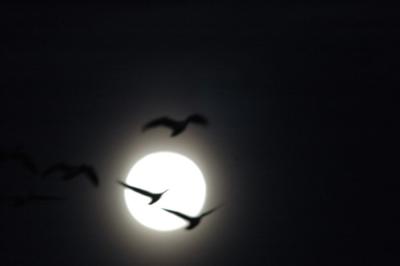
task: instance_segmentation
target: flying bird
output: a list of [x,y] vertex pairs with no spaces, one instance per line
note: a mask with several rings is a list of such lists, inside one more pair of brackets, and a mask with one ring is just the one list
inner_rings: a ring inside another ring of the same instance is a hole
[[15,207],[20,207],[24,206],[29,203],[38,202],[43,202],[58,201],[65,200],[65,198],[52,195],[31,194],[27,194],[29,195],[20,196],[22,195],[16,196],[4,196],[0,197],[1,202],[2,201],[11,201]]
[[197,124],[200,125],[205,126],[208,124],[208,120],[203,116],[199,114],[192,114],[184,120],[182,121],[175,120],[168,117],[161,117],[153,120],[144,125],[142,129],[144,131],[157,127],[166,127],[171,129],[172,131],[170,137],[174,137],[182,133],[187,127],[189,123]]
[[132,190],[138,193],[146,196],[151,198],[151,200],[149,203],[149,205],[151,205],[157,202],[161,198],[164,193],[168,191],[168,190],[163,191],[165,192],[159,193],[152,193],[142,189],[129,185],[121,181],[118,181],[118,183],[124,187]]
[[60,172],[64,174],[62,176],[64,180],[69,180],[77,177],[78,176],[82,175],[86,176],[89,181],[95,186],[97,187],[99,184],[99,179],[97,174],[93,167],[83,164],[79,166],[73,166],[66,164],[62,163],[58,163],[53,165],[43,172],[42,177],[46,177],[52,174]]
[[31,156],[23,152],[16,151],[14,152],[0,152],[0,162],[12,161],[16,161],[22,164],[23,167],[33,174],[38,174],[38,169]]
[[173,214],[189,222],[189,225],[184,229],[189,230],[193,229],[197,226],[198,226],[202,219],[203,218],[218,209],[221,206],[218,206],[206,212],[205,212],[199,216],[195,217],[191,217],[176,211],[171,210],[167,209],[162,209]]

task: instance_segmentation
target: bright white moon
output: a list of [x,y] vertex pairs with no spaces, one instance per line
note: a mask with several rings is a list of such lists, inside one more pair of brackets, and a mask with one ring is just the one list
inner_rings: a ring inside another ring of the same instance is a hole
[[186,226],[187,222],[178,217],[161,209],[164,208],[178,211],[191,216],[195,216],[199,214],[204,204],[206,196],[206,184],[202,173],[195,163],[183,155],[171,152],[157,152],[148,155],[139,160],[131,169],[126,180],[127,184],[146,190],[153,193],[160,193],[168,189],[168,191],[162,196],[160,200],[152,205],[149,206],[150,198],[135,192],[129,189],[124,190],[126,204],[132,216],[140,223],[152,229],[163,231],[169,231],[179,229]]

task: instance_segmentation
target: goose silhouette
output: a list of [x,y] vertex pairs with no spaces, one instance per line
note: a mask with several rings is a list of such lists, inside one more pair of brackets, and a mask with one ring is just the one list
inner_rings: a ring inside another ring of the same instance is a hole
[[55,173],[63,173],[62,178],[65,180],[70,180],[75,178],[81,175],[86,177],[93,185],[97,187],[99,184],[99,179],[94,168],[88,165],[73,166],[66,164],[62,163],[58,163],[53,165],[43,172],[42,177],[44,178]]
[[184,120],[175,120],[168,117],[162,117],[152,120],[143,126],[142,130],[145,131],[149,129],[155,128],[158,127],[166,127],[172,130],[171,135],[169,136],[174,137],[181,134],[182,132],[186,130],[187,126],[191,123],[200,125],[204,126],[208,125],[208,120],[203,116],[199,114],[193,114],[189,116]]
[[159,201],[163,194],[169,190],[165,190],[164,192],[160,193],[154,193],[138,188],[127,184],[121,181],[117,181],[118,183],[124,187],[136,192],[143,195],[151,198],[151,200],[149,203],[150,206],[158,201]]
[[221,207],[219,206],[207,211],[196,217],[192,217],[176,211],[167,209],[162,209],[177,216],[185,220],[189,223],[187,227],[184,228],[187,230],[191,230],[198,226],[203,218],[208,215],[209,215],[219,208]]

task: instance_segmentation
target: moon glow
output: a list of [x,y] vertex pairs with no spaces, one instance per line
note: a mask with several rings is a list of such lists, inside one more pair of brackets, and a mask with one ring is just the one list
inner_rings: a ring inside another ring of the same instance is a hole
[[152,229],[160,231],[170,231],[179,229],[185,227],[187,222],[161,209],[164,208],[178,211],[186,214],[190,216],[195,216],[200,213],[204,204],[206,197],[206,185],[204,177],[198,166],[188,158],[180,154],[162,151],[150,154],[137,161],[131,169],[126,179],[127,184],[146,190],[153,193],[160,193],[166,190],[161,199],[152,205],[149,206],[150,198],[135,192],[129,189],[125,189],[124,194],[127,207],[131,215],[141,224]]

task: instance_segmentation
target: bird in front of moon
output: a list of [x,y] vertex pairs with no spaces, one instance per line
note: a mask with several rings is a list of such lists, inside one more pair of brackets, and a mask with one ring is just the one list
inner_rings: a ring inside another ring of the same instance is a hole
[[169,136],[174,137],[181,134],[182,132],[186,130],[187,126],[191,123],[206,126],[208,125],[208,120],[203,116],[199,114],[193,114],[189,116],[184,120],[175,120],[168,117],[161,117],[153,120],[144,125],[142,129],[144,131],[154,128],[159,127],[166,127],[172,130],[171,135]]
[[86,176],[89,181],[95,186],[97,187],[99,184],[99,179],[94,168],[88,165],[83,164],[78,166],[74,166],[67,164],[63,163],[59,163],[52,166],[51,165],[48,169],[43,172],[42,177],[46,177],[55,173],[61,172],[64,175],[62,176],[64,180],[69,180],[77,177],[78,176],[82,175]]
[[194,162],[184,155],[173,152],[165,151],[161,151],[149,154],[137,161],[133,166],[124,182],[130,186],[147,191],[163,191],[168,190],[156,204],[150,205],[148,199],[140,193],[132,193],[132,189],[125,189],[124,193],[126,205],[130,213],[136,221],[145,226],[154,230],[161,231],[172,231],[186,227],[186,221],[163,210],[164,209],[178,210],[188,215],[195,217],[200,214],[206,199],[206,185],[204,177],[198,166]]
[[151,201],[147,204],[151,205],[157,202],[161,198],[164,193],[168,191],[168,189],[160,193],[152,193],[148,191],[132,186],[129,185],[121,181],[118,181],[118,183],[124,187],[136,192],[143,195],[151,198]]
[[212,213],[217,209],[220,207],[216,207],[214,208],[201,214],[201,215],[194,217],[189,216],[184,214],[183,213],[167,209],[162,209],[177,216],[185,220],[189,223],[187,227],[185,227],[186,230],[190,230],[193,229],[199,225],[202,219],[203,218],[208,215]]

